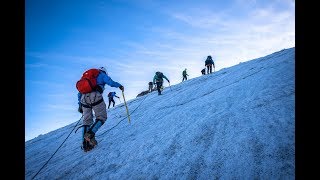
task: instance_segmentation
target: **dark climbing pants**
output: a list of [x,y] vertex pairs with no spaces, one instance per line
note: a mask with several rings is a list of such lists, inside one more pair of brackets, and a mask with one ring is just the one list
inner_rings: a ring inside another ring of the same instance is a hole
[[159,82],[156,82],[158,94],[159,96],[161,93],[161,88],[163,84],[163,81]]
[[183,77],[182,81],[187,80],[187,76],[185,75],[183,75]]
[[205,65],[207,66],[207,74],[212,73],[212,64]]
[[109,98],[108,110],[111,104],[112,101],[113,104],[113,108],[115,104],[115,102],[113,98]]

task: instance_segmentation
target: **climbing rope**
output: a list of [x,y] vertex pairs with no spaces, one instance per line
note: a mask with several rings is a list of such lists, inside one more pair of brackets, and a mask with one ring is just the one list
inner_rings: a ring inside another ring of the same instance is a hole
[[[48,163],[53,157],[66,141],[69,137],[75,128],[76,128],[80,121],[83,117],[83,114],[82,116],[73,128],[72,130],[62,143],[52,155],[48,160],[39,170],[32,178],[33,180],[40,172]],[[125,117],[119,121],[116,125],[109,129],[99,135],[100,136],[110,131],[117,126],[124,120],[128,117]],[[147,98],[150,93],[148,93],[140,103],[130,114],[130,115],[134,113],[141,105],[143,101]],[[82,125],[77,128],[75,132],[81,127],[84,125]]]
[[72,130],[66,138],[62,143],[52,155],[49,159],[40,169],[32,178],[33,180],[40,172],[48,163],[57,152],[62,146],[65,142],[76,127],[80,121],[83,117],[84,116],[82,116],[77,123],[73,128]]

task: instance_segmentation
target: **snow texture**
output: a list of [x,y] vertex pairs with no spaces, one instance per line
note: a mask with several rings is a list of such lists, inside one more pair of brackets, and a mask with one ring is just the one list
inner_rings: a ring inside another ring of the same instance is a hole
[[77,120],[71,124],[25,142],[25,179],[67,179],[82,180],[93,179],[97,180],[106,179],[213,179],[295,179],[295,48],[293,47],[256,59],[244,62],[231,67],[222,69],[211,74],[198,77],[165,88],[162,95],[158,95],[156,91],[131,100],[127,102],[131,120],[129,124],[124,103],[108,109],[108,118],[105,124],[98,130],[96,137],[98,144],[92,151],[84,152],[80,147],[82,143],[82,128],[75,133],[75,126],[81,125],[81,119]]

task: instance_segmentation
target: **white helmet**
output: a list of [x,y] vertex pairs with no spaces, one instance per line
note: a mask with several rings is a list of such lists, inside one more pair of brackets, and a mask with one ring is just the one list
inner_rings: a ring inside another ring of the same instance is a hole
[[105,72],[107,75],[107,71],[105,67],[99,67],[99,70]]

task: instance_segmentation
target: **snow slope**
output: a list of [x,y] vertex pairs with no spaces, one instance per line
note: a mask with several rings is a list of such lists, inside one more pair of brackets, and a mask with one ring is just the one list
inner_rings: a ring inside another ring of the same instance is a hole
[[25,179],[117,179],[265,179],[295,179],[295,48],[293,47],[256,59],[244,62],[231,67],[222,69],[214,73],[191,79],[164,89],[163,95],[158,96],[156,91],[134,99],[127,102],[132,121],[129,125],[124,104],[118,105],[108,110],[108,119],[95,135],[99,144],[91,151],[86,153],[80,150],[82,130],[74,131],[75,125],[79,126],[82,122],[76,119],[74,123],[33,139],[25,143]]

